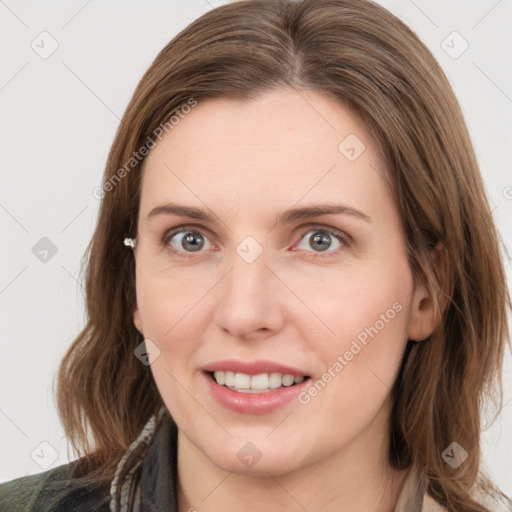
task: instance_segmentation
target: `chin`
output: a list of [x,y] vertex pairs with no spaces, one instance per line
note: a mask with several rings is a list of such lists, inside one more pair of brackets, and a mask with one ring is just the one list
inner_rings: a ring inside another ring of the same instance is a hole
[[301,451],[296,447],[276,439],[276,442],[261,437],[252,441],[247,437],[237,437],[218,443],[216,448],[212,449],[212,445],[202,448],[201,442],[198,446],[205,456],[214,464],[222,470],[242,475],[259,476],[278,476],[299,468],[300,461],[296,454]]

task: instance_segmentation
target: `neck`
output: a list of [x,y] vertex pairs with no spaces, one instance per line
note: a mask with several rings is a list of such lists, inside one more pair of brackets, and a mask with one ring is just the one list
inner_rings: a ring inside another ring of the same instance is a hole
[[270,509],[288,512],[300,510],[321,510],[325,512],[393,512],[408,471],[391,469],[388,462],[388,443],[386,415],[379,419],[380,414],[366,431],[361,433],[349,444],[307,466],[296,468],[286,473],[274,476],[270,472],[265,476],[244,475],[221,469],[208,458],[179,431],[178,438],[178,467],[177,490],[178,512],[212,512],[220,510],[231,512],[242,510],[253,512],[266,512]]

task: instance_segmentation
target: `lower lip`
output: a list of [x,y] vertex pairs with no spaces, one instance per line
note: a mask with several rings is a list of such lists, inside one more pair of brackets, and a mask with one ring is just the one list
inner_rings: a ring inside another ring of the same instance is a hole
[[310,385],[310,378],[306,379],[300,383],[291,386],[278,388],[274,390],[262,393],[246,393],[233,391],[225,386],[217,384],[211,376],[206,372],[202,372],[205,378],[210,392],[214,399],[223,406],[233,411],[253,415],[269,413],[281,407],[295,399],[305,388]]

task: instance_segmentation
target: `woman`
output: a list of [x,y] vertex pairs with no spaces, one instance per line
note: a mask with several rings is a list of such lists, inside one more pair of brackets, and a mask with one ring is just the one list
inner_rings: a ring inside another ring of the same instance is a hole
[[386,512],[512,510],[510,501],[483,476],[480,466],[480,406],[499,392],[501,362],[508,333],[506,319],[509,300],[497,237],[470,140],[458,103],[440,67],[420,40],[390,12],[366,0],[264,1],[235,2],[209,12],[191,24],[162,50],[141,80],[123,118],[110,153],[101,190],[102,202],[97,228],[88,250],[87,283],[88,323],[68,352],[59,371],[58,404],[66,434],[81,457],[75,462],[0,486],[1,510],[104,510],[121,511],[308,510]]

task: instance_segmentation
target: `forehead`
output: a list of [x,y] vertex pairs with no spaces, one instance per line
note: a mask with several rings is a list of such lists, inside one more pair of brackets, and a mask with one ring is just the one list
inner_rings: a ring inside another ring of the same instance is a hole
[[342,200],[361,201],[357,196],[386,194],[385,165],[375,141],[359,118],[339,102],[314,91],[295,91],[290,89],[267,92],[254,100],[244,101],[217,98],[201,101],[151,150],[144,163],[141,203],[141,215],[156,203],[185,197],[195,204],[219,200],[220,196],[229,197],[226,209],[267,207],[271,204],[286,207],[306,199],[338,202]]

